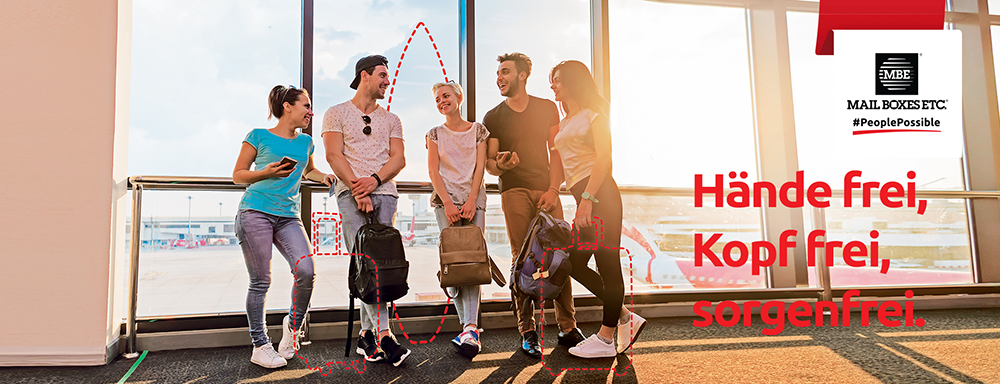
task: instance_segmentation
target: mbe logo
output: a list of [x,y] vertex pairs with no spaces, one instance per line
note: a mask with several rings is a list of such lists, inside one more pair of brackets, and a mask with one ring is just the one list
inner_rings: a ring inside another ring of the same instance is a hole
[[876,95],[918,95],[918,53],[875,53],[876,85]]

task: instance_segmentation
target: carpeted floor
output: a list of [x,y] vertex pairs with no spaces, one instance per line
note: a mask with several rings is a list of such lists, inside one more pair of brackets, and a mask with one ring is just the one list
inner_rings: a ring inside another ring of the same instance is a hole
[[[456,353],[449,340],[455,335],[440,335],[432,343],[409,345],[413,352],[400,368],[380,363],[366,364],[355,355],[345,362],[343,341],[318,341],[306,346],[284,369],[268,370],[249,363],[250,346],[244,347],[150,352],[126,382],[130,383],[450,383],[560,382],[565,383],[832,383],[1000,383],[1000,309],[979,309],[973,310],[921,311],[916,314],[926,320],[925,327],[883,327],[872,316],[873,326],[862,327],[858,315],[853,316],[851,327],[816,327],[798,328],[787,325],[779,336],[764,336],[759,317],[751,327],[738,326],[727,328],[717,325],[701,328],[692,325],[693,318],[652,319],[630,354],[606,359],[584,360],[570,356],[564,347],[556,346],[555,328],[549,325],[544,334],[545,360],[534,360],[518,352],[519,338],[514,329],[488,330],[483,333],[484,352],[471,361]],[[136,360],[119,359],[102,367],[0,368],[0,383],[118,383]],[[586,335],[595,332],[600,324],[581,325]],[[409,335],[414,340],[427,340],[433,335]]]

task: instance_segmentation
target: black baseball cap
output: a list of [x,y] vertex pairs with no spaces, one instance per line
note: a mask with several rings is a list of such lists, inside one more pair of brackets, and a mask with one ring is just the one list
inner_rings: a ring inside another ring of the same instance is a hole
[[350,89],[357,89],[360,81],[360,75],[363,70],[368,68],[373,67],[380,65],[387,65],[388,61],[387,58],[381,55],[371,55],[366,57],[361,58],[357,63],[355,72],[356,74],[354,79],[350,85]]

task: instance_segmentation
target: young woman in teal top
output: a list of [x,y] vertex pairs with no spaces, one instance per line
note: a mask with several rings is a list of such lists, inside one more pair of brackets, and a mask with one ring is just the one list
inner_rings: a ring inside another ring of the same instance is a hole
[[[276,368],[286,365],[286,359],[292,358],[299,347],[300,328],[310,301],[314,278],[314,268],[309,241],[300,218],[299,188],[302,177],[330,186],[334,177],[315,169],[312,157],[314,146],[310,136],[296,130],[306,127],[313,116],[311,101],[305,90],[278,85],[271,90],[268,100],[270,115],[278,119],[277,125],[271,129],[255,128],[244,139],[232,177],[235,184],[249,184],[241,201],[236,219],[236,234],[240,241],[250,279],[246,305],[247,316],[254,347],[251,362],[267,368]],[[292,291],[292,305],[288,314],[283,320],[283,335],[276,353],[267,335],[264,319],[264,305],[267,291],[270,285],[270,267],[272,243],[282,253],[295,277],[295,285]],[[295,162],[281,163],[285,156]],[[254,170],[250,170],[251,164],[255,164]]]

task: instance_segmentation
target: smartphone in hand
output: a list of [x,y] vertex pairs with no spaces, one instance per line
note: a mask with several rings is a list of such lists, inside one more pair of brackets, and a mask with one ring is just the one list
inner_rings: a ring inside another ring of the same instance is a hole
[[285,167],[287,169],[293,169],[297,166],[297,161],[286,156],[285,155],[280,162],[280,164],[283,168],[286,164],[291,164],[291,167]]
[[495,159],[499,162],[504,162],[510,159],[511,153],[510,151],[503,151],[497,153],[497,159]]

